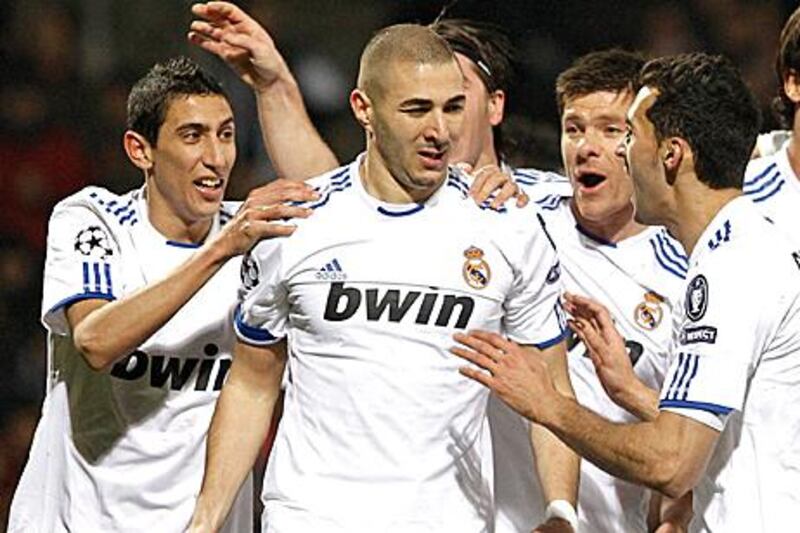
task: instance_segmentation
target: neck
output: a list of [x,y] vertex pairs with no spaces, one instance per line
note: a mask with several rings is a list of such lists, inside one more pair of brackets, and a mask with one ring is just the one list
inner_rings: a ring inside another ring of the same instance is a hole
[[586,232],[604,241],[617,244],[616,243],[640,233],[647,227],[638,223],[633,219],[634,211],[633,204],[629,204],[626,208],[622,210],[604,218],[600,221],[589,220],[582,215],[577,208],[574,199],[571,203],[571,208],[574,216],[577,222]]
[[168,240],[176,242],[198,244],[204,241],[210,230],[213,220],[208,219],[192,222],[185,222],[168,204],[161,196],[147,193],[145,188],[149,223]]
[[[425,188],[413,188],[405,186],[393,176],[377,149],[368,145],[366,153],[359,166],[359,172],[366,192],[371,196],[381,201],[396,204],[421,203],[427,200],[441,185],[441,179],[436,186]],[[443,178],[447,176],[445,171]]]
[[480,169],[491,165],[500,166],[500,160],[491,142],[484,144],[484,146],[473,166],[473,173],[477,173]]
[[722,208],[735,198],[741,196],[742,191],[738,189],[711,189],[697,181],[697,187],[693,187],[694,190],[683,192],[677,190],[676,201],[677,208],[673,222],[665,224],[672,234],[683,246],[687,254],[691,255],[700,237],[707,227]]

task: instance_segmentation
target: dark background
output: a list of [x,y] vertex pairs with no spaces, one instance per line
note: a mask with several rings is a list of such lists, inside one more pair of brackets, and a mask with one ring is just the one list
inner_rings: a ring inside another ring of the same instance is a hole
[[[127,160],[121,146],[127,92],[131,84],[155,62],[177,54],[189,54],[220,76],[232,97],[238,126],[239,157],[231,190],[233,198],[275,176],[262,150],[251,94],[222,63],[185,43],[192,2],[179,0],[2,0],[0,7],[0,347],[0,526],[4,530],[6,512],[25,458],[44,393],[46,368],[45,334],[38,320],[46,222],[55,201],[91,183],[120,192],[140,185],[142,178]],[[553,95],[554,77],[577,56],[588,51],[615,46],[641,50],[652,56],[695,50],[728,54],[738,65],[767,112],[777,85],[773,67],[780,28],[797,2],[774,0],[606,1],[461,0],[448,10],[450,16],[492,21],[505,27],[517,50],[518,76],[509,98],[507,125],[520,141],[519,161],[531,166],[558,168],[558,124]],[[375,1],[360,0],[238,1],[268,28],[298,78],[313,119],[342,161],[350,159],[362,148],[364,136],[350,114],[346,98],[354,82],[360,50],[375,30],[392,22],[432,22],[445,3],[419,0]]]

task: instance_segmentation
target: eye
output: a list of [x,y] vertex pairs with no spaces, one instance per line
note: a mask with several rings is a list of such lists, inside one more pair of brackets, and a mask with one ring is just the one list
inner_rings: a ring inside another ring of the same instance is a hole
[[199,141],[201,136],[199,132],[191,130],[185,132],[182,136],[183,140],[188,143],[195,143]]
[[224,140],[233,140],[235,136],[235,130],[232,128],[226,128],[219,133],[219,137]]
[[402,113],[414,117],[420,117],[424,115],[427,111],[427,109],[418,107],[412,108],[406,108],[401,110]]
[[607,125],[604,130],[606,134],[613,137],[617,137],[626,134],[626,130],[620,126],[614,125]]
[[449,103],[443,108],[446,113],[459,113],[464,110],[465,106],[463,99],[462,101],[458,101]]
[[580,131],[580,130],[576,124],[572,123],[567,123],[566,125],[565,123],[563,130],[566,135],[571,136],[577,135]]

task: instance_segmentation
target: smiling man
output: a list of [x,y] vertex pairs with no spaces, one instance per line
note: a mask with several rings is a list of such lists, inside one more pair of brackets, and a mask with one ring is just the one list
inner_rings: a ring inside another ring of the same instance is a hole
[[[628,114],[629,132],[625,157],[633,179],[637,221],[665,225],[691,254],[686,289],[678,302],[670,350],[672,362],[660,396],[660,412],[654,420],[631,424],[612,423],[554,390],[542,363],[523,359],[515,345],[496,335],[477,332],[460,338],[469,348],[456,348],[456,352],[489,372],[464,367],[464,373],[491,388],[521,414],[548,427],[583,456],[610,473],[677,497],[694,488],[696,516],[690,527],[694,531],[780,531],[794,523],[800,492],[797,402],[800,398],[800,255],[742,194],[743,175],[759,128],[759,114],[753,98],[737,71],[724,58],[698,53],[652,60],[644,67],[640,80],[641,88]],[[570,295],[568,302],[573,328],[595,357],[622,357],[626,348],[606,308],[588,299]],[[748,283],[754,271],[759,273],[759,283]]]
[[[216,399],[230,369],[234,333],[230,324],[241,263],[234,259],[261,238],[291,234],[294,229],[270,220],[309,214],[302,208],[275,205],[286,200],[303,201],[316,196],[301,184],[278,183],[254,190],[244,207],[222,201],[236,157],[233,111],[219,84],[189,59],[176,58],[154,66],[130,91],[124,146],[129,158],[144,174],[144,187],[119,196],[101,187],[89,187],[59,202],[50,220],[41,318],[48,330],[50,371],[46,399],[26,467],[12,503],[9,532],[48,531],[185,531],[202,478],[205,436]],[[252,529],[252,499],[247,488],[239,496],[225,531],[237,532]]]
[[[246,283],[235,323],[239,337],[229,382],[225,385],[209,436],[208,467],[195,514],[193,531],[213,531],[221,523],[240,484],[252,464],[272,413],[284,368],[288,366],[284,412],[268,466],[263,494],[265,531],[375,532],[486,531],[493,530],[492,472],[486,411],[488,392],[457,373],[459,360],[447,352],[453,332],[475,327],[505,332],[523,344],[540,346],[559,390],[570,396],[559,315],[555,251],[529,210],[494,209],[474,203],[462,178],[447,167],[463,119],[465,100],[461,71],[447,43],[426,26],[398,25],[380,31],[368,44],[362,56],[357,87],[350,96],[351,108],[366,134],[366,151],[351,164],[309,181],[322,194],[312,218],[300,221],[292,238],[256,246],[247,261],[256,275]],[[574,500],[577,459],[552,435],[536,448],[552,471],[565,474],[548,486],[552,498]],[[250,429],[236,436],[236,428]]]

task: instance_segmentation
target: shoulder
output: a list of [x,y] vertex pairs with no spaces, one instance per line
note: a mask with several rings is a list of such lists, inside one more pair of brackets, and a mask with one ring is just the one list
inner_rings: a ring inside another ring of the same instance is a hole
[[680,279],[686,279],[689,267],[689,260],[682,246],[677,240],[673,238],[665,228],[661,227],[650,229],[651,234],[647,241],[649,247],[655,261],[663,271],[671,275]]
[[355,161],[315,177],[306,180],[306,183],[316,191],[320,196],[317,200],[305,202],[296,202],[292,205],[296,205],[316,210],[329,205],[332,201],[342,197],[341,192],[350,189],[353,185],[353,180],[358,179],[357,174],[357,165]]
[[564,198],[571,198],[573,193],[569,179],[565,176],[552,172],[533,169],[515,169],[513,174],[515,180],[534,203],[538,204],[541,209],[548,210],[556,209]]
[[67,218],[77,218],[98,219],[110,228],[116,228],[128,226],[132,226],[138,222],[139,217],[136,202],[141,193],[140,189],[120,195],[101,187],[89,186],[63,199],[54,207],[51,217],[51,224],[55,221]]
[[769,156],[755,159],[748,164],[745,174],[743,186],[743,191],[752,201],[757,202],[763,201],[777,193],[785,185],[785,172],[780,160],[784,155],[783,149],[777,153]]

